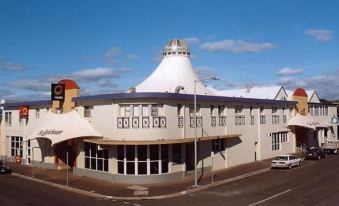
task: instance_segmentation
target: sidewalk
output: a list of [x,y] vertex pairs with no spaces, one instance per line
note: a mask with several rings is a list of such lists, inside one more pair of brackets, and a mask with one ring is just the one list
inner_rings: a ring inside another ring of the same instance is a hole
[[[69,174],[69,191],[73,188],[99,195],[100,196],[112,196],[112,198],[127,199],[140,199],[163,198],[180,195],[191,192],[200,190],[245,176],[249,176],[256,172],[264,172],[268,170],[270,163],[270,159],[267,160],[259,161],[242,165],[221,170],[214,173],[214,184],[210,184],[212,179],[211,173],[204,174],[199,183],[199,187],[191,187],[194,183],[194,174],[182,180],[165,183],[138,185],[145,188],[137,188],[133,189],[127,188],[134,185],[128,184],[113,183],[92,178],[75,175],[70,171]],[[66,186],[66,170],[56,170],[37,168],[33,168],[34,178],[54,185],[53,183],[60,185],[61,187]],[[19,165],[12,163],[7,163],[13,170],[14,175],[16,174],[25,176],[31,179],[32,175],[32,167],[24,165]],[[135,194],[135,191],[139,192],[139,194]]]

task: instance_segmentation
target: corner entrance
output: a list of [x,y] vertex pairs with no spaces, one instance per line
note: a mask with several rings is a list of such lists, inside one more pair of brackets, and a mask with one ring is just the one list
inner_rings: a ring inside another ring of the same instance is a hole
[[[67,167],[67,166],[71,168],[76,167],[77,148],[75,142],[76,141],[69,140],[68,141],[57,144],[54,146],[55,156],[55,162],[57,166],[58,169],[66,169]],[[67,152],[68,154],[68,165],[67,162]]]

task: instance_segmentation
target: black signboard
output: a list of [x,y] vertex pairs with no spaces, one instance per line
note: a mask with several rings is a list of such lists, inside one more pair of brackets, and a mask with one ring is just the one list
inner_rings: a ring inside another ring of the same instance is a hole
[[52,84],[51,87],[51,99],[54,100],[64,100],[65,94],[65,85],[63,84]]

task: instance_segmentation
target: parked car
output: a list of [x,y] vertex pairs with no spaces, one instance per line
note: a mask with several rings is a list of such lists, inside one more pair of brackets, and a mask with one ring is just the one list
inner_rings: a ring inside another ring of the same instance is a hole
[[12,173],[12,169],[9,167],[5,165],[0,165],[0,174],[11,174]]
[[310,148],[306,151],[305,158],[310,159],[315,159],[320,160],[322,158],[326,158],[327,156],[327,154],[325,150],[319,147],[312,147]]
[[292,167],[296,166],[300,166],[302,160],[299,158],[293,155],[279,155],[279,156],[275,158],[275,159],[271,161],[271,168],[285,168],[292,169]]
[[339,147],[339,143],[337,142],[329,142],[325,144],[320,148],[324,149],[327,154],[337,154],[338,152]]

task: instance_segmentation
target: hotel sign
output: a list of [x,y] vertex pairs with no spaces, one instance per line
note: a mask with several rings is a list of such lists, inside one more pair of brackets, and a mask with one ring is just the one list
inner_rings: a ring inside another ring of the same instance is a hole
[[37,136],[42,137],[46,136],[47,135],[61,135],[63,132],[63,130],[50,129],[46,129],[44,130],[40,130],[37,135]]
[[20,114],[20,119],[28,119],[29,114],[29,110],[28,106],[21,106],[20,109],[19,116]]
[[51,84],[51,99],[54,100],[64,100],[65,94],[65,85],[63,84]]

